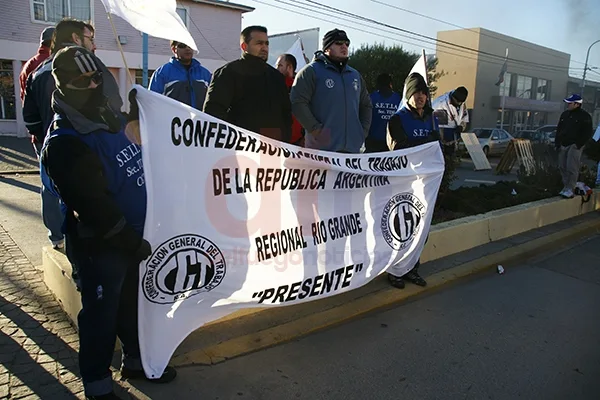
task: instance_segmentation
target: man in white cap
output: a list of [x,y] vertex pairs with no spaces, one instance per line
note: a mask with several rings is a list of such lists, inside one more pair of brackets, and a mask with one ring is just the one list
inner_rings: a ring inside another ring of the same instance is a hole
[[573,189],[574,189],[578,178],[580,166],[580,161],[583,148],[593,134],[592,121],[591,115],[581,108],[582,102],[581,96],[577,94],[572,94],[563,101],[567,104],[567,110],[562,113],[557,126],[557,132],[555,141],[555,145],[559,151],[558,161],[564,187],[559,194],[566,198],[570,198],[574,197]]

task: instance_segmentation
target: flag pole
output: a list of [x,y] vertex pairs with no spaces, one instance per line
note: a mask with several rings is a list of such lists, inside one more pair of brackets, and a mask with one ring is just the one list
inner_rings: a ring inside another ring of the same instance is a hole
[[[503,93],[501,101],[501,116],[500,129],[503,129],[504,119],[505,106],[506,86],[506,78],[505,80],[506,71],[504,71],[503,81],[502,85],[503,89]],[[508,48],[506,48],[506,56],[505,60],[507,60],[508,56]]]
[[124,65],[127,71],[127,75],[130,83],[132,86],[134,83],[133,79],[131,76],[129,68],[127,64],[123,49],[119,40],[117,32],[111,16],[111,12],[107,12],[107,15],[109,20],[112,27],[113,32],[124,63]]

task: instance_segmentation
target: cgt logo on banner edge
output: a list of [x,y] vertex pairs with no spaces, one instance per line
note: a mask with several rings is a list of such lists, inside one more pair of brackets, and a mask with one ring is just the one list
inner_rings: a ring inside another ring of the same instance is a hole
[[142,282],[143,293],[148,301],[159,304],[172,304],[198,294],[208,292],[216,288],[222,282],[226,272],[225,257],[216,244],[209,239],[200,235],[187,233],[175,236],[159,245],[145,264],[145,270]]
[[422,225],[421,223],[426,210],[425,205],[412,193],[405,192],[396,194],[388,201],[383,210],[381,225],[382,235],[389,246],[394,250],[399,251],[408,247],[418,233]]

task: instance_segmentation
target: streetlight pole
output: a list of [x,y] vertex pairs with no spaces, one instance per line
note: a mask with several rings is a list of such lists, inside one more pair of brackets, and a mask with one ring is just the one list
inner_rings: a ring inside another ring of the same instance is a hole
[[597,40],[590,45],[587,51],[586,59],[585,63],[583,76],[582,83],[582,98],[584,94],[583,93],[585,86],[585,82],[586,74],[588,67],[588,63],[590,51],[591,49],[595,44],[600,42],[600,40]]

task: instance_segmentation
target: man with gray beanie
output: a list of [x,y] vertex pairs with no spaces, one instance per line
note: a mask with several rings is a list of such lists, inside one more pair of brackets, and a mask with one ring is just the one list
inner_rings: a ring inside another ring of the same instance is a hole
[[348,65],[350,41],[344,30],[334,29],[324,34],[321,51],[316,52],[313,61],[302,69],[297,75],[291,90],[292,113],[306,130],[305,147],[321,150],[348,153],[359,153],[363,146],[371,124],[372,114],[372,105],[365,82],[359,72]]
[[[52,74],[57,87],[51,99],[55,117],[48,131],[42,150],[42,180],[47,189],[58,195],[66,206],[65,230],[72,257],[77,265],[80,274],[82,309],[78,316],[79,336],[79,362],[86,398],[110,400],[119,399],[114,392],[110,367],[117,337],[122,345],[122,356],[121,376],[126,379],[146,379],[140,357],[137,314],[139,263],[151,255],[151,246],[143,237],[146,207],[146,194],[140,146],[130,142],[123,132],[125,120],[119,111],[113,109],[103,91],[104,74],[100,60],[86,48],[72,45],[57,52],[52,63]],[[175,379],[176,371],[168,366],[161,377],[149,380],[156,383],[165,383]]]

